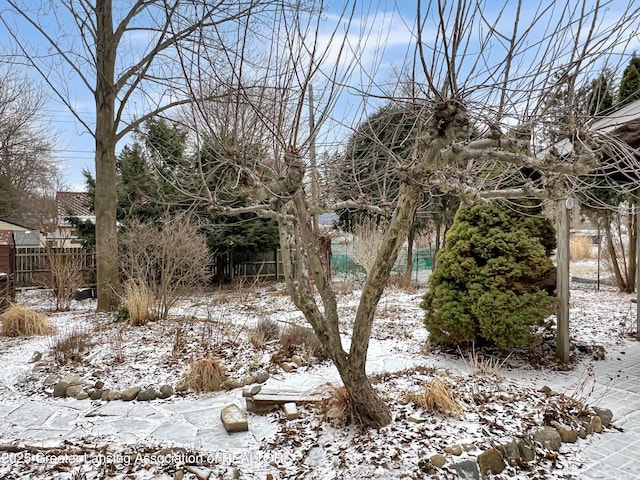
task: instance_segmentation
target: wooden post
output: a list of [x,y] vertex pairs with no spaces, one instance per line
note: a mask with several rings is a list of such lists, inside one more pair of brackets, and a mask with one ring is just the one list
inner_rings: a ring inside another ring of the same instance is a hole
[[572,206],[572,199],[570,198],[558,202],[557,223],[556,227],[558,239],[557,246],[557,292],[559,303],[557,319],[557,358],[563,362],[568,363],[570,359],[569,348],[569,271],[570,227],[570,209]]
[[636,340],[640,341],[640,270],[640,191],[636,195],[636,266],[636,318]]

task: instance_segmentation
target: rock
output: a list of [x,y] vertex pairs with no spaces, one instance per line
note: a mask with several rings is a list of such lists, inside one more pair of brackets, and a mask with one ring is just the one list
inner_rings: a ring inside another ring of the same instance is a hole
[[451,445],[453,446],[444,447],[444,452],[455,456],[459,456],[461,455],[463,450],[461,445]]
[[269,413],[279,407],[275,404],[268,403],[266,404],[258,403],[254,402],[251,398],[245,398],[246,407],[247,411],[252,413],[261,414],[265,414]]
[[207,480],[209,479],[211,475],[211,471],[201,468],[189,465],[185,465],[183,468],[187,471],[194,474],[198,480]]
[[65,439],[59,436],[55,437],[52,437],[41,440],[32,440],[24,443],[24,446],[29,449],[40,450],[58,450],[64,448],[65,443]]
[[156,391],[153,387],[150,387],[146,389],[139,392],[136,398],[139,401],[150,401],[155,400],[157,396],[157,392]]
[[550,450],[559,450],[562,442],[560,435],[556,429],[550,426],[546,426],[539,429],[535,432],[533,436],[533,440],[541,444],[543,448]]
[[248,423],[246,413],[243,411],[235,404],[231,404],[224,407],[221,411],[221,420],[226,431],[230,433],[236,432],[247,431],[248,429]]
[[579,420],[584,430],[586,435],[591,435],[594,433],[593,430],[592,420],[590,419],[586,419],[582,418]]
[[99,400],[102,398],[103,390],[99,389],[98,389],[91,393],[90,395],[90,399],[93,400]]
[[172,396],[174,392],[174,391],[171,385],[165,384],[160,387],[157,397],[160,399],[166,399]]
[[498,450],[494,448],[490,448],[484,452],[479,455],[477,459],[480,471],[483,476],[487,474],[499,474],[504,470],[505,466],[503,459]]
[[61,382],[56,383],[53,390],[53,396],[56,397],[64,397],[66,396],[66,392],[68,388],[70,385],[63,381],[59,381]]
[[83,384],[83,383],[82,379],[78,376],[73,374],[69,374],[64,377],[63,377],[61,381],[66,383],[71,386],[72,385],[79,385]]
[[288,402],[282,405],[287,419],[289,420],[296,419],[300,417],[299,411],[297,409],[295,402]]
[[186,383],[182,383],[178,385],[177,384],[176,391],[179,392],[186,392],[189,388],[189,387]]
[[407,418],[408,421],[414,423],[419,424],[423,423],[428,419],[418,416],[420,415],[418,415],[413,414],[408,417]]
[[578,436],[578,432],[574,430],[566,428],[557,422],[552,422],[552,426],[554,426],[557,432],[560,434],[561,440],[564,443],[576,443]]
[[122,400],[125,401],[131,401],[137,397],[137,396],[140,392],[142,390],[140,386],[135,386],[122,391]]
[[157,326],[157,322],[153,321],[150,321],[146,323],[146,326],[149,328],[155,328],[153,327]]
[[591,423],[592,427],[594,433],[602,433],[603,430],[601,418],[597,415],[595,416],[594,416]]
[[66,396],[76,398],[78,394],[82,392],[83,390],[83,386],[81,385],[70,385],[66,390]]
[[270,376],[268,372],[265,370],[260,370],[254,374],[254,383],[262,384],[268,380]]
[[466,479],[480,480],[478,465],[475,461],[468,460],[451,465],[450,469],[455,470],[461,478]]
[[42,358],[43,353],[39,351],[35,351],[29,361],[29,363],[34,363],[39,362]]
[[511,464],[517,464],[521,458],[520,450],[517,441],[513,439],[507,443],[500,446],[499,450],[504,458]]
[[537,391],[546,395],[550,395],[552,393],[552,389],[546,385],[544,386]]
[[438,468],[442,468],[446,463],[446,457],[442,455],[438,454],[431,456],[429,459],[432,464],[436,467]]
[[287,373],[288,373],[296,369],[297,367],[294,363],[286,362],[282,362],[281,364],[281,368]]
[[244,386],[244,382],[231,378],[230,378],[226,380],[221,384],[221,388],[224,390],[232,390],[238,388],[240,388]]
[[242,391],[242,396],[246,398],[255,395],[259,393],[261,389],[261,385],[252,385],[250,386],[245,386]]
[[60,377],[58,375],[54,374],[52,374],[45,378],[44,382],[43,380],[43,385],[48,386],[54,385],[56,383],[60,380]]
[[104,389],[103,391],[102,389],[101,400],[106,401],[110,400],[109,399],[109,395],[110,391],[109,389]]
[[122,397],[122,395],[120,391],[113,389],[115,390],[109,390],[108,393],[108,399],[109,401],[120,400]]
[[102,390],[103,389],[105,384],[104,383],[103,381],[98,381],[94,383],[94,388],[98,390]]
[[518,444],[518,449],[521,457],[524,462],[530,462],[534,460],[536,455],[536,447],[531,439],[522,439],[517,442]]
[[184,471],[180,470],[177,470],[174,475],[174,480],[183,480],[185,474]]
[[611,421],[613,417],[613,414],[611,410],[597,407],[594,407],[593,409],[597,416],[600,417],[602,426],[606,428],[610,426]]
[[86,392],[86,391],[82,391],[75,397],[79,400],[84,400],[88,398],[89,398],[89,393]]
[[255,380],[256,379],[252,376],[246,376],[243,381],[245,385],[250,385],[256,383]]
[[304,364],[304,360],[298,355],[294,355],[291,357],[291,361],[297,365],[297,367],[302,367]]

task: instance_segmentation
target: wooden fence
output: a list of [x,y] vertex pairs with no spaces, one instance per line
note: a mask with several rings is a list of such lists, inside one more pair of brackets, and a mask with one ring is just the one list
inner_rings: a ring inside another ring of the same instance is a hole
[[[16,288],[42,286],[48,285],[52,278],[52,265],[58,265],[62,262],[68,262],[82,271],[83,281],[87,286],[96,284],[96,270],[95,253],[84,249],[74,248],[52,248],[20,247],[16,249],[14,279]],[[283,277],[282,259],[277,251],[251,254],[233,260],[230,256],[225,256],[223,263],[213,263],[206,269],[211,279],[215,281],[218,277],[218,269],[222,268],[222,277],[224,281],[243,279],[253,280],[257,278],[273,280]]]
[[66,264],[81,271],[84,285],[92,285],[96,283],[96,272],[95,253],[84,249],[76,248],[36,247],[16,247],[14,281],[17,288],[23,287],[44,286],[50,285],[52,280],[52,271],[54,267]]

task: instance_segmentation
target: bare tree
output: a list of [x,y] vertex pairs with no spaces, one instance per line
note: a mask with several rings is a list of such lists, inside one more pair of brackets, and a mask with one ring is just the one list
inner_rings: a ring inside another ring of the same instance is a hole
[[51,188],[55,186],[59,175],[59,169],[52,156],[52,148],[55,138],[49,125],[42,121],[41,112],[46,102],[39,87],[26,78],[12,72],[7,68],[1,68],[0,73],[0,217],[24,223],[30,222],[26,215],[42,210],[38,206]]
[[[176,61],[175,50],[179,44],[188,51],[187,44],[210,30],[218,36],[208,47],[223,55],[226,30],[233,31],[235,22],[265,10],[274,1],[251,1],[223,0],[211,3],[205,0],[138,0],[131,2],[115,2],[111,0],[81,0],[41,1],[3,0],[1,21],[17,49],[16,59],[23,60],[40,74],[51,90],[95,140],[96,187],[95,191],[98,310],[111,310],[118,302],[114,287],[118,283],[116,219],[116,144],[151,117],[192,100],[183,95],[181,67]],[[76,85],[93,95],[95,102],[95,118],[87,118],[76,105]],[[77,81],[73,86],[69,79]]]

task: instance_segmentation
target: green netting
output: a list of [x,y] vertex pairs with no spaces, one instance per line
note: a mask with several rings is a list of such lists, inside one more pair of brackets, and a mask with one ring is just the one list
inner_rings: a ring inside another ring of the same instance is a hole
[[[359,264],[355,263],[351,255],[352,245],[332,244],[332,271],[346,273],[364,273],[364,269]],[[414,251],[412,265],[412,271],[431,270],[433,261],[433,250],[427,248]],[[406,251],[400,253],[393,267],[393,271],[397,273],[406,271]]]

